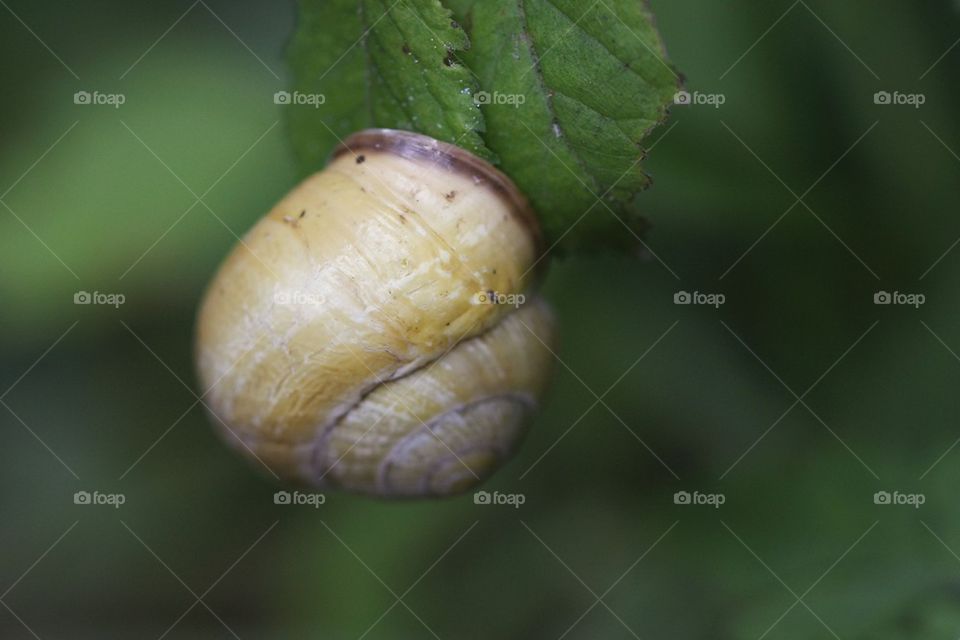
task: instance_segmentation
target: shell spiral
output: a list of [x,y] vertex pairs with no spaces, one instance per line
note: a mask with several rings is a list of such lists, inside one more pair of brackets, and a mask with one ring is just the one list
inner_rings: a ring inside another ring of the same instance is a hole
[[388,497],[445,495],[461,492],[481,482],[513,453],[540,398],[550,366],[555,324],[548,306],[533,293],[542,249],[536,218],[510,180],[489,164],[466,151],[422,135],[390,130],[367,130],[349,137],[334,154],[328,166],[296,187],[247,233],[221,266],[201,304],[197,326],[196,359],[204,399],[224,439],[251,460],[283,478],[312,485]]

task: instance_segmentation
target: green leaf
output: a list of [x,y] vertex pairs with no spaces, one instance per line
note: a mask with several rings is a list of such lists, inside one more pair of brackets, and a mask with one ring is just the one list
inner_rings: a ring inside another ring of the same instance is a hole
[[479,89],[476,80],[458,60],[458,54],[470,45],[466,34],[438,0],[300,0],[300,25],[291,46],[290,56],[294,77],[294,91],[307,95],[323,95],[322,105],[290,104],[288,122],[295,150],[304,173],[322,168],[332,148],[351,132],[370,127],[383,127],[417,131],[460,146],[491,161],[493,157],[479,136],[484,129],[483,118],[471,95]]
[[639,164],[645,155],[644,139],[664,118],[680,79],[665,58],[664,48],[646,5],[636,0],[602,0],[586,6],[573,0],[518,0],[511,2],[400,0],[360,0],[301,0],[301,25],[291,49],[297,91],[324,94],[328,100],[318,108],[291,106],[291,130],[300,160],[307,172],[321,167],[337,139],[370,125],[418,131],[455,144],[495,162],[515,181],[537,210],[548,242],[566,250],[613,245],[635,248],[645,225],[637,210],[636,195],[651,183]]
[[445,4],[452,12],[455,18],[462,25],[469,30],[470,12],[478,0],[446,0]]
[[653,25],[652,18],[641,1],[602,0],[591,5],[573,0],[520,0],[516,2],[482,2],[473,4],[468,18],[473,46],[467,59],[491,98],[482,108],[487,124],[486,143],[501,159],[501,167],[518,184],[539,211],[547,238],[568,247],[614,243],[618,237],[635,246],[643,224],[633,205],[634,196],[651,183],[639,164],[645,153],[642,142],[650,130],[665,118],[667,107],[677,89],[678,77],[665,60],[664,47]]

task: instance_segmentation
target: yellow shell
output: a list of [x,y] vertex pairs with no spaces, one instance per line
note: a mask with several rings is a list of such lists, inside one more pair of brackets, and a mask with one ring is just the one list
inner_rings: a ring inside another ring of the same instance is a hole
[[205,400],[228,443],[281,477],[313,485],[383,496],[447,495],[465,490],[482,481],[513,452],[543,389],[552,356],[554,321],[546,304],[531,294],[542,249],[536,220],[510,180],[484,161],[463,150],[422,135],[390,130],[367,130],[347,138],[325,169],[302,182],[248,233],[228,257],[208,289],[198,316],[196,357]]

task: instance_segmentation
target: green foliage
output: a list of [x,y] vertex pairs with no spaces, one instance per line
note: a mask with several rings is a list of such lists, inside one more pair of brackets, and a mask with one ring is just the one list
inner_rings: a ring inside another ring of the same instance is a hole
[[324,94],[328,101],[319,109],[304,107],[291,110],[291,134],[304,171],[319,169],[337,140],[362,127],[377,126],[418,131],[461,146],[498,163],[528,197],[540,215],[547,239],[567,249],[607,245],[636,246],[644,224],[634,205],[635,196],[651,182],[640,166],[646,135],[666,117],[666,107],[677,88],[678,77],[665,59],[665,52],[648,11],[641,3],[622,0],[596,3],[585,8],[572,0],[526,0],[516,3],[449,2],[452,12],[435,0],[405,0],[394,5],[366,0],[359,5],[346,1],[301,0],[301,24],[290,52],[298,92]]
[[304,105],[291,108],[290,127],[299,160],[308,172],[322,167],[331,149],[344,137],[357,130],[375,126],[417,131],[457,145],[492,160],[479,135],[483,128],[483,117],[471,96],[478,88],[469,71],[457,61],[457,55],[469,46],[469,39],[438,0],[405,0],[396,4],[387,0],[302,0],[299,29],[291,46],[291,59],[298,92],[324,95],[322,109]]
[[[638,163],[644,154],[642,142],[648,131],[664,118],[666,105],[676,90],[675,74],[663,61],[662,46],[649,16],[638,2],[597,3],[585,11],[583,2],[529,0],[518,3],[477,3],[470,19],[473,47],[467,59],[492,97],[484,109],[488,130],[485,140],[501,159],[502,166],[534,203],[550,240],[555,241],[583,217],[566,239],[566,246],[624,238],[637,242],[612,215],[628,219],[635,234],[642,224],[629,204],[635,194],[650,184]],[[496,96],[524,96],[523,104],[497,103]]]

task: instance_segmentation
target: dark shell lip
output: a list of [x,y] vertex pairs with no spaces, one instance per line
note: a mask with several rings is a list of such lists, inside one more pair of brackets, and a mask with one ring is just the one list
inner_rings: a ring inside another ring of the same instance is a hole
[[331,161],[348,153],[358,157],[365,151],[375,151],[393,154],[417,162],[423,162],[450,172],[468,176],[478,183],[488,186],[506,200],[512,213],[530,232],[534,243],[536,258],[541,258],[546,249],[538,219],[527,199],[508,176],[485,160],[462,148],[422,134],[402,130],[374,128],[359,131],[347,137],[332,152]]

